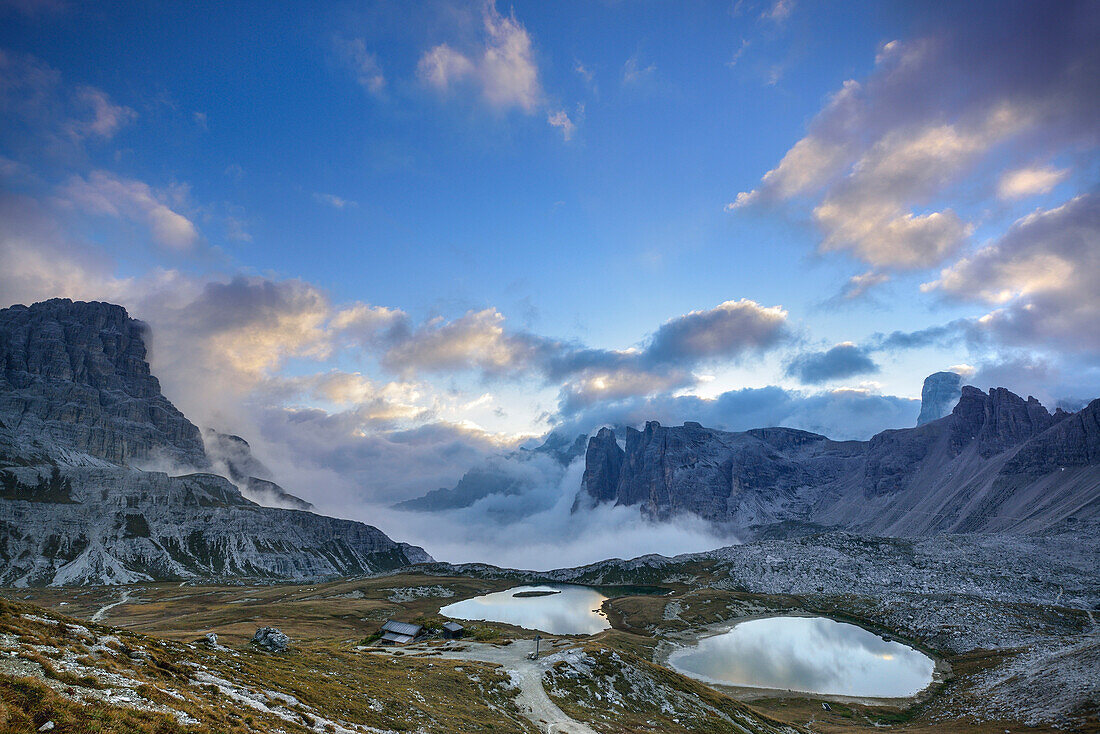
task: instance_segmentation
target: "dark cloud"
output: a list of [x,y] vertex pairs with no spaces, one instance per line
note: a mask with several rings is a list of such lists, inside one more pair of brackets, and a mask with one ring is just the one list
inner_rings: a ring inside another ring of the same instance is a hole
[[796,356],[787,363],[785,371],[788,376],[794,377],[806,384],[817,384],[836,379],[877,372],[879,367],[863,348],[851,343],[841,343],[825,351],[804,352]]
[[666,322],[654,334],[644,353],[643,361],[653,364],[689,364],[706,360],[733,358],[753,349],[760,349],[775,345],[786,336],[786,312],[777,307],[765,308],[752,301],[743,298],[739,301],[727,301],[712,309],[692,312]]
[[932,346],[941,346],[956,342],[965,336],[971,324],[971,320],[961,319],[944,324],[910,332],[895,331],[888,334],[876,333],[869,338],[867,348],[876,351],[887,351],[907,349],[916,349]]

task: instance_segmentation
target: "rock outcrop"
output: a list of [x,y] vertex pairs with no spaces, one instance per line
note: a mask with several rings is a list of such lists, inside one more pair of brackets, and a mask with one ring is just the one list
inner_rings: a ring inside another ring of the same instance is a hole
[[650,421],[643,431],[603,429],[590,440],[582,488],[573,510],[601,502],[636,506],[654,520],[689,513],[726,526],[742,537],[761,537],[840,529],[883,535],[920,535],[944,532],[1036,532],[1061,523],[1100,518],[1100,400],[1077,413],[1049,412],[1032,397],[1025,400],[1000,387],[987,392],[964,386],[951,414],[916,428],[884,431],[868,441],[837,442],[819,435],[782,427],[732,433],[707,429],[695,423],[669,428]]
[[954,372],[944,371],[927,376],[923,384],[921,398],[921,409],[916,425],[920,426],[938,419],[950,414],[961,396],[962,376]]
[[268,626],[259,628],[250,642],[267,651],[277,653],[286,651],[290,642],[290,638],[284,633],[277,628]]
[[[213,467],[198,429],[162,395],[145,359],[145,327],[116,305],[58,300],[0,310],[0,586],[105,584],[155,580],[214,579],[301,579],[380,572],[431,559],[421,548],[395,542],[375,527],[298,510],[263,507],[245,497],[230,480],[205,470]],[[243,484],[265,483],[292,500],[275,483],[245,475]],[[263,466],[253,460],[241,464],[250,471]],[[172,467],[172,474],[148,469],[157,465]]]

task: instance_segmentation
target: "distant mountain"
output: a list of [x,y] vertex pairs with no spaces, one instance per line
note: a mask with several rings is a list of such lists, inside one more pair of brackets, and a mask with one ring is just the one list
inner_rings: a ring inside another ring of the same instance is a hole
[[253,456],[248,442],[239,436],[220,433],[212,429],[204,429],[203,436],[207,455],[217,467],[224,467],[224,472],[238,487],[246,498],[265,506],[271,506],[312,511],[315,507],[310,503],[290,493],[270,479],[271,471],[261,462]]
[[945,371],[935,373],[927,377],[923,383],[921,399],[921,409],[916,425],[920,426],[938,419],[950,414],[961,396],[962,378],[958,373]]
[[[208,433],[209,455],[200,432],[164,395],[146,360],[146,326],[130,318],[121,306],[56,299],[0,311],[0,585],[123,583],[142,580],[206,578],[294,579],[378,572],[430,559],[421,548],[393,541],[375,527],[301,511],[264,507],[246,498],[230,479],[212,473],[218,463],[250,493],[267,492],[284,504],[305,503],[268,480],[253,475],[267,472],[251,455],[243,439]],[[171,475],[151,468],[170,468]]]
[[695,422],[669,428],[650,421],[643,431],[603,429],[588,442],[582,487],[573,508],[576,513],[601,502],[639,507],[645,515],[658,520],[689,513],[725,526],[742,538],[793,535],[835,529],[878,535],[909,536],[951,532],[1038,532],[1058,524],[1100,518],[1100,399],[1076,413],[1048,412],[1035,398],[1024,399],[1000,387],[987,393],[966,385],[951,414],[915,428],[883,431],[867,441],[833,441],[824,436],[786,428],[769,428],[733,433],[705,428]]
[[541,474],[531,471],[530,462],[540,459],[553,462],[561,471],[575,459],[584,455],[587,437],[582,434],[572,439],[552,432],[541,445],[532,449],[521,449],[489,460],[468,470],[454,488],[442,488],[430,491],[422,496],[394,504],[395,509],[419,511],[437,511],[469,507],[479,500],[494,494],[505,495],[521,494],[530,487],[532,482],[542,478]]

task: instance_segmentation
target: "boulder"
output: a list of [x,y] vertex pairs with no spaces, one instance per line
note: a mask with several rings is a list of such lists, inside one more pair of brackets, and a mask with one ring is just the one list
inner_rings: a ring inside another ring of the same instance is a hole
[[278,629],[274,627],[267,626],[259,628],[250,642],[267,651],[277,653],[286,651],[290,641],[289,637]]

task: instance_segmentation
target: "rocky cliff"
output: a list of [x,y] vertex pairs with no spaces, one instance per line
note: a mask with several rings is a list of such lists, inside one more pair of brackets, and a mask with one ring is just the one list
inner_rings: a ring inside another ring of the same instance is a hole
[[[163,396],[146,360],[146,328],[117,305],[56,300],[0,310],[0,585],[125,583],[142,580],[217,578],[297,579],[378,572],[430,559],[421,548],[393,541],[375,527],[300,511],[260,506],[245,497],[233,482],[206,471],[223,464],[244,488],[280,495],[289,504],[302,503],[268,480],[251,475],[266,471],[251,455],[243,439],[212,438],[213,462],[198,429]],[[222,442],[237,448],[228,462]],[[169,466],[172,474],[148,469]]]
[[208,464],[199,430],[161,394],[158,379],[151,375],[146,358],[146,325],[129,318],[123,307],[105,303],[74,303],[67,299],[54,299],[28,307],[19,305],[0,310],[0,415],[17,436],[51,443],[74,460],[80,455],[121,465],[156,463],[206,468]]
[[948,415],[957,403],[961,395],[962,377],[954,372],[937,372],[927,377],[923,384],[921,398],[921,410],[917,420],[917,427]]
[[732,433],[708,429],[694,423],[670,428],[651,422],[641,431],[604,429],[589,441],[583,482],[574,510],[602,502],[635,506],[654,519],[690,513],[727,526],[743,537],[795,534],[827,529],[842,529],[882,535],[921,535],[944,532],[1037,532],[1056,525],[1100,517],[1100,399],[1074,415],[1058,410],[1052,415],[1032,397],[1025,400],[1002,388],[985,392],[965,386],[951,414],[916,428],[885,431],[866,441],[837,442],[819,435],[782,427]]

